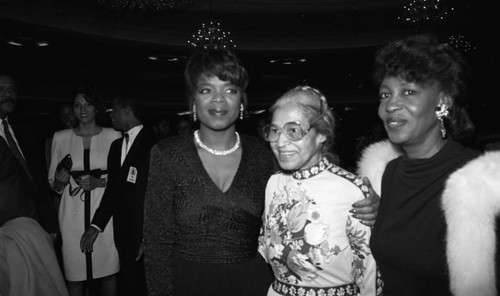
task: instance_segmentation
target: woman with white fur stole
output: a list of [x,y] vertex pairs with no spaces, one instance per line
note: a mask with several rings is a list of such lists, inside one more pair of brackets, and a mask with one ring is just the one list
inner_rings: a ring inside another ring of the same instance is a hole
[[468,68],[461,56],[449,46],[438,43],[434,37],[427,35],[409,37],[389,44],[377,52],[374,77],[379,89],[380,104],[378,112],[388,136],[388,140],[373,144],[364,151],[358,165],[358,174],[369,178],[373,187],[381,197],[379,214],[372,233],[371,248],[384,281],[384,295],[445,295],[466,296],[473,295],[490,296],[497,295],[495,263],[496,245],[496,217],[500,210],[500,152],[490,152],[483,154],[466,148],[457,141],[474,128],[465,111],[465,93]]

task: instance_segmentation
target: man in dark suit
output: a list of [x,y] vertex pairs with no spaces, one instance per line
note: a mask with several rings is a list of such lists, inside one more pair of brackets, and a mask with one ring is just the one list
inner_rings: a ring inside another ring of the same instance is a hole
[[9,117],[15,110],[18,100],[18,94],[16,82],[12,76],[0,74],[0,226],[7,221],[19,217],[28,217],[36,219],[46,231],[54,235],[58,232],[57,217],[55,206],[51,197],[47,179],[45,167],[43,163],[42,142],[37,140],[34,134],[30,132],[28,128],[15,122]]
[[26,174],[13,154],[3,137],[0,140],[0,227],[6,222],[18,217],[28,217],[35,218],[36,213],[33,201],[29,197],[25,183]]
[[145,295],[146,291],[142,248],[143,206],[149,167],[149,153],[154,141],[154,136],[152,131],[142,125],[139,101],[129,96],[120,96],[114,99],[112,118],[114,129],[124,132],[124,137],[114,141],[111,146],[108,157],[108,177],[107,186],[100,205],[92,220],[91,225],[82,236],[81,243],[82,252],[91,252],[93,244],[98,234],[107,224],[113,215],[114,239],[120,257],[119,295]]

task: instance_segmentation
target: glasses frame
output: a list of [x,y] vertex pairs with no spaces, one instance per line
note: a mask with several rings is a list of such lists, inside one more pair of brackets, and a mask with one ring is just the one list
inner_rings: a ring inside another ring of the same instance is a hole
[[[317,117],[309,123],[309,128],[305,130],[302,126],[301,122],[297,121],[292,121],[285,123],[282,127],[278,127],[277,126],[273,124],[269,124],[264,127],[265,139],[266,141],[271,143],[276,142],[279,140],[279,136],[280,134],[284,134],[287,139],[291,141],[296,142],[302,140],[310,131],[310,130],[314,128],[315,123],[325,115],[328,110],[327,108],[325,111],[324,111]],[[285,127],[289,124],[297,124],[300,128],[302,132],[302,136],[298,139],[294,139],[290,138],[288,134],[285,132],[283,132]],[[269,128],[272,126],[277,127],[279,131],[277,139],[272,141],[268,139],[269,132]]]

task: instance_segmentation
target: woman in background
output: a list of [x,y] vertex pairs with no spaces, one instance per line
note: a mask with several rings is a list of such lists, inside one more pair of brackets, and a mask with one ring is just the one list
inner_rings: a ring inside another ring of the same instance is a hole
[[[111,143],[122,135],[112,129],[99,126],[95,118],[99,112],[105,112],[96,93],[89,88],[78,89],[73,101],[73,109],[78,122],[75,128],[56,132],[53,137],[51,162],[49,170],[49,182],[54,190],[62,195],[59,210],[59,221],[62,238],[62,253],[65,277],[68,284],[68,289],[71,296],[84,294],[84,281],[95,278],[100,280],[103,295],[111,296],[116,294],[115,274],[119,271],[119,261],[117,251],[114,244],[112,223],[108,223],[102,234],[97,239],[92,253],[84,254],[80,251],[80,239],[85,230],[89,225],[95,211],[99,206],[106,184],[107,157]],[[58,163],[69,154],[72,161],[72,167],[58,168]]]
[[368,244],[370,237],[370,228],[350,216],[351,203],[369,196],[369,187],[364,184],[361,178],[339,167],[333,163],[334,158],[330,151],[334,140],[334,118],[325,98],[319,91],[307,86],[299,86],[285,93],[270,109],[272,116],[271,124],[266,127],[265,135],[282,170],[272,176],[267,184],[264,215],[263,235],[260,239],[260,249],[267,261],[273,268],[275,279],[268,292],[267,296],[290,295],[381,295],[381,282],[376,279],[377,272],[375,263]]
[[495,216],[500,208],[500,154],[487,154],[477,159],[478,152],[467,149],[456,141],[469,134],[472,127],[465,110],[465,93],[468,68],[462,57],[449,46],[440,43],[430,35],[420,35],[406,38],[389,44],[378,51],[376,57],[375,81],[379,88],[380,103],[378,113],[388,135],[388,141],[376,143],[366,149],[360,163],[359,174],[369,177],[376,191],[382,194],[380,212],[372,233],[371,247],[384,281],[384,294],[389,296],[420,295],[496,295],[495,278]]

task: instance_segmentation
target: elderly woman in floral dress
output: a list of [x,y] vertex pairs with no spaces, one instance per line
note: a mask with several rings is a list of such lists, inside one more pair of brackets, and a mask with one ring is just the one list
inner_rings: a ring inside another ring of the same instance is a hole
[[350,211],[352,203],[369,195],[369,186],[360,178],[334,164],[330,152],[334,136],[334,119],[324,96],[318,91],[309,87],[297,87],[285,93],[271,108],[272,118],[271,124],[265,129],[266,140],[270,142],[272,150],[282,170],[270,178],[267,185],[266,192],[263,234],[260,239],[260,250],[273,269],[275,279],[268,292],[268,296],[287,295],[378,295],[381,291],[381,282],[377,280],[376,265],[369,248],[370,228],[350,216]]

